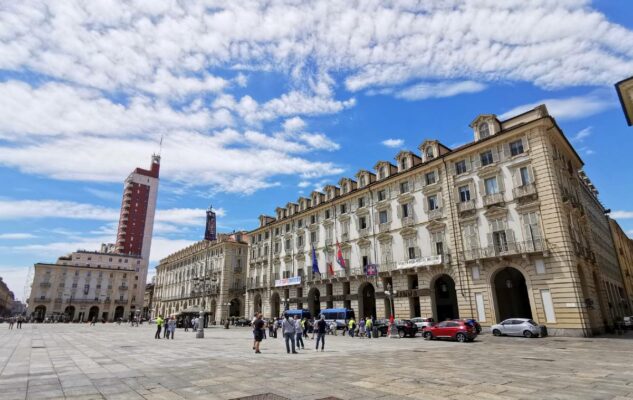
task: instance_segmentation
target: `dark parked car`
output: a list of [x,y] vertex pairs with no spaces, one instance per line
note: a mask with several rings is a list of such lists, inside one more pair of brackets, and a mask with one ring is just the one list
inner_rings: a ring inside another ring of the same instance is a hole
[[[415,337],[419,330],[414,322],[410,320],[396,320],[396,326],[398,331],[398,335],[402,338],[406,336]],[[383,320],[376,320],[373,325],[377,328],[381,336],[387,336],[389,324],[389,320],[381,319]]]
[[[475,319],[470,318],[466,318],[462,320],[464,321],[471,324],[475,327],[476,333],[479,334],[481,333],[482,329],[480,325]],[[457,321],[459,321],[458,319]]]
[[472,324],[462,320],[452,320],[448,321],[445,321],[428,326],[423,329],[423,336],[426,340],[439,339],[449,339],[456,340],[460,342],[472,341],[476,338],[477,334],[475,326]]

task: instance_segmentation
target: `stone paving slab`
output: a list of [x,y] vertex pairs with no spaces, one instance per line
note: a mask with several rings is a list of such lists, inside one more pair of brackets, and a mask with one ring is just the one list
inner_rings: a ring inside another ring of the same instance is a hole
[[296,355],[287,355],[283,339],[267,339],[262,344],[262,354],[253,354],[249,328],[206,329],[204,339],[196,339],[194,332],[177,331],[175,340],[154,339],[154,326],[131,327],[124,325],[25,324],[23,330],[8,330],[0,323],[0,400],[47,399],[237,399],[254,400],[270,398],[298,400],[399,399],[619,399],[633,399],[633,333],[627,338],[552,338],[534,339],[482,336],[474,343],[430,342],[420,339],[361,339],[338,336],[326,336],[326,352],[313,351],[314,340],[304,339],[307,348]]

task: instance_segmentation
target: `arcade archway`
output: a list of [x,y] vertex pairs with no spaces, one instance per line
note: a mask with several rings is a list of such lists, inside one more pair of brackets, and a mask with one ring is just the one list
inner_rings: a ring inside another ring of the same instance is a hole
[[98,318],[99,312],[99,307],[95,306],[94,306],[90,308],[88,316],[88,320],[91,321],[95,320]]
[[320,291],[316,288],[311,288],[308,294],[308,305],[310,313],[314,318],[316,318],[320,312]]
[[436,321],[444,321],[448,319],[458,319],[459,315],[457,298],[454,280],[448,275],[445,274],[438,277],[435,281],[433,287],[434,310],[435,312],[434,317]]
[[[241,304],[239,299],[235,298],[230,301],[229,312],[229,317],[239,317],[241,312]],[[261,296],[260,298],[260,311],[261,309]]]
[[370,283],[366,282],[359,287],[359,317],[364,318],[376,316],[376,305],[375,290],[374,286]]
[[281,315],[280,308],[280,298],[278,293],[274,292],[271,297],[270,303],[271,305],[271,317],[278,317]]
[[67,306],[65,309],[64,313],[66,318],[68,321],[72,321],[74,320],[75,312],[75,307],[73,306]]
[[124,316],[124,307],[122,306],[117,306],[115,310],[114,317],[114,321],[117,321]]
[[37,322],[43,322],[45,318],[46,314],[46,307],[42,305],[40,305],[36,307],[34,311],[34,317]]
[[532,314],[530,300],[525,279],[522,273],[514,267],[506,267],[501,269],[494,275],[493,282],[493,290],[495,294],[496,314],[498,322],[502,321],[509,318],[532,318]]

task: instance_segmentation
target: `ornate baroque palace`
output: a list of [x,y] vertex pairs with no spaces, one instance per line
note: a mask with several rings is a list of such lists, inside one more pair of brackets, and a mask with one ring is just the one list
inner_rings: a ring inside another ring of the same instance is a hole
[[[249,234],[246,304],[247,316],[261,310],[266,316],[278,316],[286,308],[308,308],[314,316],[323,308],[342,307],[353,309],[357,317],[389,318],[392,306],[385,292],[391,287],[396,319],[420,316],[443,320],[447,318],[476,318],[485,327],[510,317],[527,317],[548,325],[549,334],[587,336],[598,333],[630,307],[611,236],[609,220],[598,198],[598,192],[582,170],[583,162],[544,105],[501,122],[495,115],[480,115],[471,123],[475,141],[451,150],[436,140],[425,140],[419,147],[419,154],[404,150],[397,154],[394,163],[379,160],[372,171],[360,170],[353,179],[343,178],[337,183],[277,209],[275,217],[261,215],[260,226]],[[312,272],[315,258],[320,272]],[[344,262],[336,262],[339,251]]]

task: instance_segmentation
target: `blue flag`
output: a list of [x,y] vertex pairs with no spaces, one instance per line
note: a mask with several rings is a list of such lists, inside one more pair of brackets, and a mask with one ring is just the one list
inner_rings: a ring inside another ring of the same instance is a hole
[[312,272],[316,274],[320,274],[316,252],[313,245],[312,246]]

